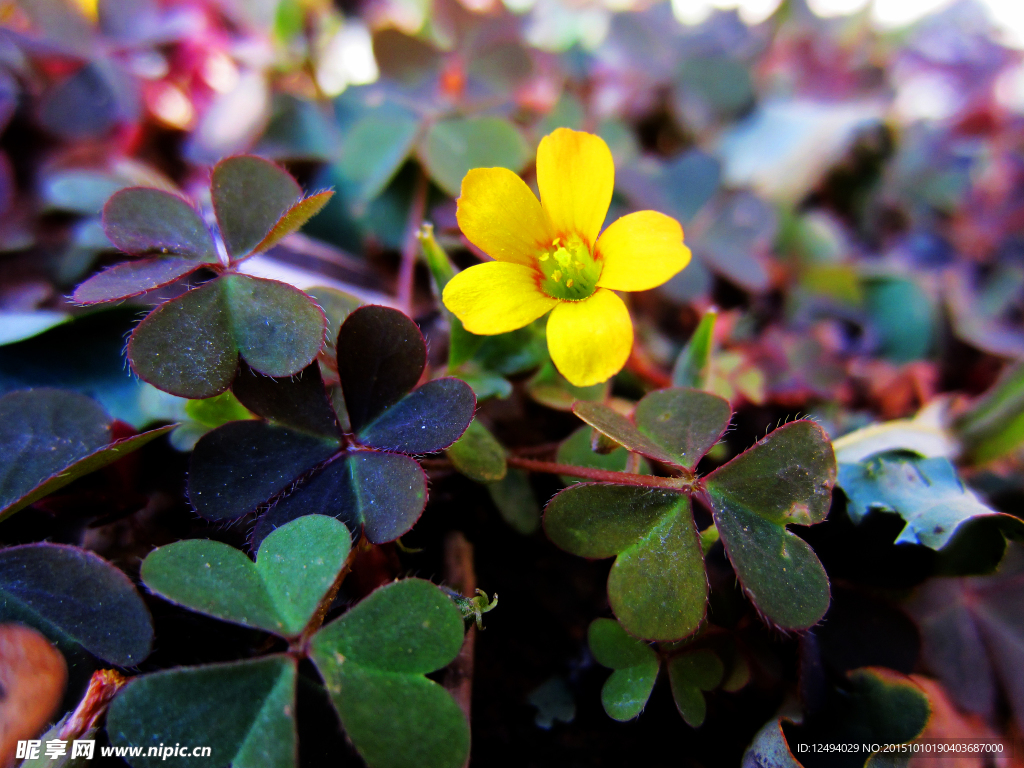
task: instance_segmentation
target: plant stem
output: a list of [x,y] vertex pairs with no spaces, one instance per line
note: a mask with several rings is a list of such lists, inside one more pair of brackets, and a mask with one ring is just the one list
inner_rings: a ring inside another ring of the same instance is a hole
[[[472,597],[476,590],[476,577],[473,559],[473,547],[460,531],[451,531],[446,537],[444,543],[444,569],[445,579],[449,586],[463,595]],[[471,625],[467,631],[459,654],[445,670],[443,684],[459,705],[469,723],[471,720],[472,683],[474,663],[476,625]],[[467,757],[466,767],[470,763]]]
[[634,345],[626,364],[626,369],[641,379],[658,388],[664,388],[673,386],[672,377],[656,365],[649,358],[638,346]]
[[398,304],[407,315],[412,316],[412,304],[416,262],[420,244],[417,236],[421,228],[424,219],[427,196],[429,188],[427,176],[422,168],[418,168],[412,202],[407,221],[397,285],[397,296]]
[[650,487],[672,488],[678,490],[693,490],[695,483],[692,477],[670,478],[569,465],[512,456],[507,458],[507,465],[530,471],[560,474],[602,482]]
[[360,544],[352,547],[340,571],[331,586],[320,601],[309,622],[297,640],[292,643],[292,649],[298,649],[304,654],[309,641],[322,625],[343,581],[350,571],[356,555],[364,540]]

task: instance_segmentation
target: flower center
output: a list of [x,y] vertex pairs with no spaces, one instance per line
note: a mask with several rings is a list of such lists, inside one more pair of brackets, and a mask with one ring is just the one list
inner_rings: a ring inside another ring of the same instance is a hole
[[593,294],[602,271],[602,264],[594,258],[587,244],[576,233],[565,237],[556,237],[550,248],[538,256],[538,266],[544,277],[541,287],[544,292],[553,298],[571,301],[579,301],[587,298]]

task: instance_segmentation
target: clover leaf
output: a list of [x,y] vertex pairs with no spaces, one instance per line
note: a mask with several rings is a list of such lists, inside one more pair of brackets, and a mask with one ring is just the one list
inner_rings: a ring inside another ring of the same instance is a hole
[[[324,206],[332,193],[328,191],[305,197],[296,181],[284,170],[261,158],[245,155],[225,159],[212,170],[211,195],[219,242],[193,203],[164,190],[136,187],[116,191],[103,208],[104,233],[120,250],[140,258],[118,264],[89,278],[77,288],[72,298],[80,304],[95,304],[137,296],[203,270],[216,274],[213,280],[155,308],[134,331],[128,346],[128,358],[139,377],[172,394],[190,398],[209,398],[226,390],[236,375],[240,359],[265,375],[281,377],[296,373],[315,359],[324,341],[325,315],[309,296],[286,284],[236,273],[239,263],[253,254],[264,251],[301,226]],[[218,244],[222,245],[226,258],[218,256]]]
[[822,429],[812,421],[796,421],[779,428],[707,477],[704,481],[720,536],[744,591],[761,613],[783,628],[800,629],[812,626],[824,615],[829,603],[829,583],[825,571],[810,545],[786,529],[789,524],[809,525],[823,521],[829,510],[832,488],[836,479],[836,466],[830,442]]
[[35,543],[0,549],[0,621],[22,623],[35,627],[61,648],[66,654],[80,648],[109,663],[127,666],[139,664],[148,656],[153,638],[153,627],[149,611],[130,579],[121,571],[94,553],[71,546],[46,543]]
[[209,540],[180,541],[154,550],[144,560],[141,571],[142,581],[154,592],[171,601],[207,615],[285,636],[297,636],[306,627],[323,597],[331,587],[342,568],[351,548],[350,534],[341,522],[323,515],[309,515],[274,531],[261,544],[255,563],[239,550],[220,542]]
[[[191,757],[165,756],[160,748],[177,744],[210,745],[213,764],[244,768],[291,768],[297,764],[297,740],[294,719],[297,660],[288,655],[278,654],[257,659],[193,667],[180,667],[135,678],[116,697],[107,714],[107,732],[113,745],[143,746],[141,755],[128,758],[135,768],[154,768],[158,766],[184,766],[194,761]],[[154,756],[146,755],[150,748],[156,748]]]
[[372,768],[456,768],[465,762],[469,749],[469,726],[459,706],[444,688],[423,676],[447,665],[458,653],[463,641],[463,618],[453,602],[431,583],[420,579],[406,579],[379,588],[343,616],[321,629],[313,638],[310,652],[350,739]]
[[292,768],[297,760],[295,701],[298,659],[309,655],[316,665],[350,739],[371,768],[456,768],[464,763],[469,749],[469,726],[453,696],[424,675],[446,666],[459,653],[465,631],[461,612],[446,594],[429,582],[410,578],[378,589],[329,625],[317,628],[338,585],[350,551],[350,537],[344,525],[329,516],[307,515],[282,526],[262,540],[255,562],[227,544],[205,540],[180,541],[152,551],[142,565],[142,580],[154,593],[192,610],[291,639],[292,651],[251,660],[169,670],[136,678],[118,695],[108,714],[107,729],[113,744],[143,745],[143,754],[129,759],[138,768],[159,764],[184,765],[187,759],[161,753],[147,756],[148,748],[179,743],[212,745],[215,762],[240,767]]
[[668,663],[668,671],[671,689],[679,713],[687,723],[693,727],[698,727],[703,723],[706,716],[706,703],[702,692],[712,690],[722,682],[724,669],[721,661],[715,653],[707,649],[700,649],[675,655]]
[[579,402],[573,408],[574,413],[586,422],[629,450],[654,460],[692,470],[703,456],[721,437],[731,420],[731,409],[724,399],[698,390],[671,388],[650,393],[637,404],[632,421],[601,403]]
[[322,346],[326,322],[322,310],[306,295],[294,287],[277,281],[237,274],[226,274],[157,307],[134,329],[128,344],[127,353],[134,370],[142,379],[172,394],[190,398],[211,397],[227,390],[239,370],[239,359],[266,376],[283,377],[298,372],[313,361]]
[[327,190],[304,198],[301,188],[288,173],[273,163],[255,156],[243,155],[225,159],[216,165],[211,175],[211,195],[213,207],[229,258],[233,263],[270,248],[288,234],[297,230],[326,204],[333,193]]
[[[154,188],[132,187],[114,192],[103,208],[103,230],[112,243],[127,254],[143,258],[121,263],[95,275],[78,286],[72,298],[79,304],[95,304],[131,297],[168,284],[204,268],[217,269],[221,266],[214,237],[200,213],[193,204],[177,194]],[[243,155],[226,159],[216,166],[212,174],[211,197],[220,232],[231,264],[271,247],[286,235],[297,230],[326,204],[332,193],[323,192],[304,198],[300,187],[286,171],[261,158]]]
[[[591,623],[588,634],[589,647],[598,663],[614,670],[603,686],[601,698],[606,713],[615,720],[626,721],[639,715],[649,699],[661,666],[659,654],[648,643],[630,636],[615,620],[600,618]],[[714,689],[722,682],[723,664],[715,652],[707,648],[693,649],[685,648],[667,652],[667,667],[672,693],[678,710],[689,726],[697,728],[703,723],[706,713],[706,706],[702,692]]]
[[630,720],[640,714],[651,694],[660,668],[660,661],[656,653],[647,643],[629,636],[617,621],[601,618],[592,622],[588,631],[588,640],[591,651],[599,664],[614,670],[612,674],[603,684],[601,697],[603,706],[610,717],[622,721]]
[[697,495],[711,506],[717,530],[745,592],[766,620],[786,629],[802,629],[817,623],[829,605],[828,577],[810,546],[786,528],[791,524],[809,525],[825,519],[836,474],[831,444],[823,431],[811,421],[797,421],[777,429],[754,446],[701,480],[692,471],[725,430],[732,414],[726,400],[698,390],[675,388],[648,393],[637,405],[631,419],[598,403],[580,402],[573,407],[578,416],[622,446],[672,468],[677,478],[637,478],[632,484],[582,483],[563,490],[546,507],[545,531],[555,544],[572,553],[589,558],[617,557],[608,578],[608,594],[613,611],[627,632],[646,639],[668,641],[691,635],[705,617],[707,584],[700,541],[692,516],[691,496]]
[[99,404],[84,395],[64,390],[42,388],[12,392],[0,398],[0,451],[8,458],[0,467],[0,521],[83,476],[106,466],[168,432],[173,426],[163,427],[114,441],[111,433],[112,421]]
[[110,241],[123,252],[135,256],[145,257],[117,264],[93,276],[78,286],[72,296],[76,303],[88,305],[136,296],[187,276],[203,268],[219,264],[215,241],[201,216],[192,203],[173,193],[153,188],[133,187],[115,192],[103,208],[104,231]]
[[230,422],[202,436],[192,455],[188,484],[189,497],[199,513],[210,520],[227,520],[255,511],[270,508],[258,521],[252,538],[256,545],[278,526],[305,514],[320,513],[338,517],[356,534],[361,530],[372,543],[391,541],[411,529],[426,503],[426,477],[411,454],[433,453],[451,445],[464,433],[476,410],[472,389],[456,378],[440,378],[414,388],[426,365],[426,345],[416,325],[401,313],[385,307],[369,306],[354,310],[340,327],[337,343],[341,423],[333,408],[316,363],[292,378],[272,379],[244,369],[232,389],[240,402],[262,419]]
[[672,640],[691,634],[704,618],[707,598],[707,584],[699,539],[694,525],[689,496],[673,490],[601,483],[583,483],[572,486],[558,494],[547,506],[544,519],[545,532],[555,544],[574,554],[590,558],[617,557],[608,578],[608,597],[613,611],[628,632],[647,639]]

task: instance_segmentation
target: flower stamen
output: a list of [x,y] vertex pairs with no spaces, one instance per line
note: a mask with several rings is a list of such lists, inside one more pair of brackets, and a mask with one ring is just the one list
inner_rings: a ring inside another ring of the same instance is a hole
[[555,237],[549,248],[538,255],[538,267],[543,276],[542,288],[550,297],[570,301],[579,301],[592,296],[601,273],[601,262],[595,259],[588,244],[578,235],[573,234],[566,237]]

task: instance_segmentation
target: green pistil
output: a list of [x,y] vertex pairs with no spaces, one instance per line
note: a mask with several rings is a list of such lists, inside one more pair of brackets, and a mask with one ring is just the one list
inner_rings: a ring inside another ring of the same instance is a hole
[[544,276],[541,287],[543,291],[553,298],[571,301],[578,301],[587,298],[593,294],[601,274],[601,263],[595,260],[585,242],[575,234],[566,238],[556,238],[552,244],[551,249],[538,256],[538,265]]

